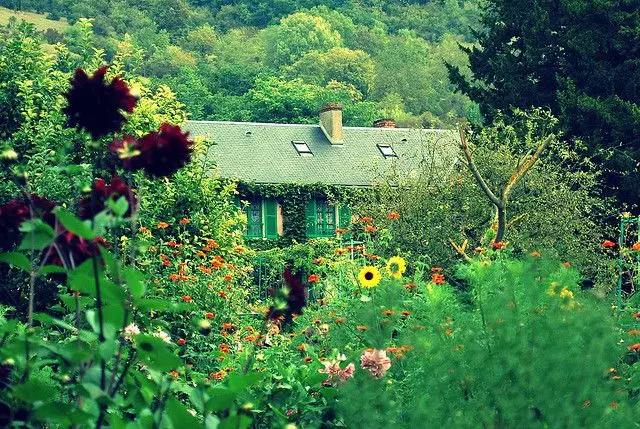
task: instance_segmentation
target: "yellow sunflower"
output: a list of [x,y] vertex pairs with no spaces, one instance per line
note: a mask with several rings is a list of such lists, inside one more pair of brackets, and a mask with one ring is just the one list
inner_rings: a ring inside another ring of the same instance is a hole
[[358,275],[358,279],[361,286],[365,288],[372,288],[378,285],[381,279],[381,274],[377,267],[371,266],[364,266],[360,271]]
[[389,275],[397,279],[401,279],[403,275],[406,270],[406,262],[403,258],[398,256],[394,256],[389,259],[386,265],[386,269]]

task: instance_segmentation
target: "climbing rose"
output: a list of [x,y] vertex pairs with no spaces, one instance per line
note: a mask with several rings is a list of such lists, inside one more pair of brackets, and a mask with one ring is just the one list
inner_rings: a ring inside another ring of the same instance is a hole
[[136,140],[130,137],[111,143],[110,149],[122,159],[124,168],[131,170],[143,169],[149,176],[156,177],[171,176],[190,161],[193,142],[188,139],[188,133],[183,133],[179,126],[163,123],[159,130],[150,133],[140,139]]
[[382,378],[386,374],[387,370],[391,367],[391,363],[390,359],[386,356],[386,351],[382,350],[374,349],[367,349],[361,356],[361,367],[369,371],[374,377],[378,378]]
[[136,209],[137,203],[137,199],[134,193],[121,178],[117,176],[113,176],[109,184],[103,179],[95,179],[90,195],[82,199],[79,204],[79,214],[82,219],[90,219],[100,212],[105,209],[105,203],[110,197],[117,201],[121,197],[125,197],[129,206],[125,216],[126,217],[130,216],[132,212]]
[[65,95],[68,101],[68,106],[63,110],[68,118],[69,126],[83,128],[88,131],[93,139],[97,139],[121,129],[122,125],[126,119],[122,111],[132,113],[138,99],[131,94],[127,84],[117,76],[109,83],[105,82],[105,77],[108,67],[102,65],[90,78],[83,69],[77,69],[71,82],[71,88]]

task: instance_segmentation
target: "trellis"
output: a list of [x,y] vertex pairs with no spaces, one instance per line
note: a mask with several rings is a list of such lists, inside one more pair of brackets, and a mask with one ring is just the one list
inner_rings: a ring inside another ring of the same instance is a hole
[[635,251],[631,252],[627,250],[635,243],[640,242],[640,217],[633,217],[626,215],[621,218],[619,229],[619,234],[618,243],[619,249],[617,262],[618,272],[618,278],[616,290],[617,309],[623,309],[629,300],[637,291],[637,286],[640,279],[640,252]]

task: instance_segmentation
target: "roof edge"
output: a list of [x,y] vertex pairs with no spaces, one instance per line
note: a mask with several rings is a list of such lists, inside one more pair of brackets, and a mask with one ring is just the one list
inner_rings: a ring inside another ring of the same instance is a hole
[[[250,125],[269,126],[292,127],[304,127],[323,128],[318,124],[299,124],[277,123],[255,122],[229,121],[218,121],[196,120],[187,120],[186,123],[217,124],[221,125],[225,124],[230,125]],[[345,126],[343,129],[356,129],[377,130],[381,130],[385,132],[410,131],[421,131],[444,132],[452,132],[456,131],[455,129],[437,128],[386,128],[364,127]]]

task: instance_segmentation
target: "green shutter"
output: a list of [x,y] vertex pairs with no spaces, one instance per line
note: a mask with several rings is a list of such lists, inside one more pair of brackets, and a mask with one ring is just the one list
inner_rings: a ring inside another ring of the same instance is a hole
[[314,199],[310,199],[312,200],[308,201],[305,209],[306,221],[306,233],[307,237],[314,237],[318,234],[316,226],[317,222],[316,215],[316,204]]
[[331,237],[335,235],[336,223],[336,210],[335,206],[330,204],[327,202],[325,206],[324,227],[324,236]]
[[270,199],[264,201],[264,209],[265,229],[265,233],[267,238],[273,239],[278,237],[277,207],[277,201]]

